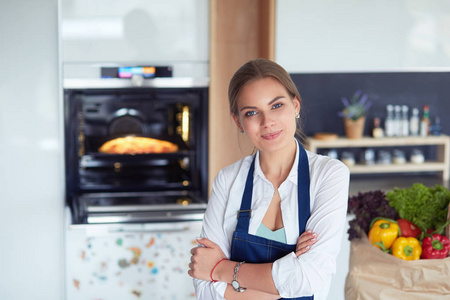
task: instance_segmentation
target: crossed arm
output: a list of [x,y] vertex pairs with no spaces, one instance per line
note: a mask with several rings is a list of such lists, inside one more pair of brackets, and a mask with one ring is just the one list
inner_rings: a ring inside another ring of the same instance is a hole
[[[237,293],[231,285],[233,279],[234,271],[237,262],[225,260],[216,265],[221,260],[226,257],[220,247],[207,238],[198,239],[200,246],[196,247],[191,250],[191,261],[188,273],[191,277],[205,281],[215,280],[228,283],[226,288],[225,295],[225,299],[279,299],[280,297],[272,278],[272,269],[273,263],[252,264],[246,263],[239,268],[238,279],[240,285],[248,289],[243,293]],[[297,239],[296,254],[297,257],[307,252],[317,240],[317,235],[310,231],[306,231]]]

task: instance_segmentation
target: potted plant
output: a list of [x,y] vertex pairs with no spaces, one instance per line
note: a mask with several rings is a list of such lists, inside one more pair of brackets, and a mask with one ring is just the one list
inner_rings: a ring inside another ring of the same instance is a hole
[[343,117],[344,121],[345,129],[347,138],[352,139],[358,139],[362,137],[364,129],[365,119],[366,114],[371,105],[371,101],[368,101],[368,94],[363,94],[361,90],[357,90],[349,102],[348,98],[342,97],[341,100],[344,105],[344,109],[337,114],[342,117]]

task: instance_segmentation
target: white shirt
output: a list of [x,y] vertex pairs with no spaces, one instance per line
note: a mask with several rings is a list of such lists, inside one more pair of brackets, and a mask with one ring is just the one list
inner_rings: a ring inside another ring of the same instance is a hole
[[[336,258],[339,252],[346,219],[349,181],[349,170],[343,163],[338,160],[323,156],[307,151],[310,171],[310,201],[311,215],[306,225],[306,230],[310,229],[318,234],[317,241],[306,253],[298,257],[292,252],[274,262],[272,270],[272,276],[276,287],[281,297],[288,298],[314,295],[317,300],[321,299],[325,300],[327,296],[332,274],[336,273]],[[241,202],[246,180],[253,156],[249,156],[221,170],[214,180],[212,191],[205,214],[202,232],[203,236],[220,246],[225,255],[230,258],[231,239],[237,223],[237,212],[240,208]],[[297,179],[298,151],[297,145],[297,154],[292,168],[287,178],[280,186],[278,190],[281,200],[282,217],[286,235],[287,244],[296,244],[299,236],[298,217]],[[267,210],[275,192],[274,188],[261,171],[259,159],[259,152],[256,152],[252,206],[252,212],[249,227],[249,234],[254,235]],[[223,282],[216,283],[194,279],[195,290],[198,299],[223,299],[227,283]]]

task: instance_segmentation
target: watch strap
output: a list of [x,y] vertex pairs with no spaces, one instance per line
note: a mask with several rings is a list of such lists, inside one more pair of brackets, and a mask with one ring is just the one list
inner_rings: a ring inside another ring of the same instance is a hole
[[239,269],[245,262],[246,261],[242,261],[242,262],[237,263],[236,268],[235,266],[233,278],[232,285],[236,292],[243,292],[247,289],[245,288],[240,286],[239,282],[237,280],[237,276]]

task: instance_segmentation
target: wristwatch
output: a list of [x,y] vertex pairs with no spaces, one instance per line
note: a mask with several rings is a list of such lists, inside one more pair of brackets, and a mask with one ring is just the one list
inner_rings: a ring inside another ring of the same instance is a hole
[[234,288],[236,292],[244,292],[246,289],[247,288],[241,287],[237,280],[237,274],[241,265],[245,263],[245,261],[242,261],[237,264],[235,268],[234,273],[233,281],[231,283],[232,287]]

